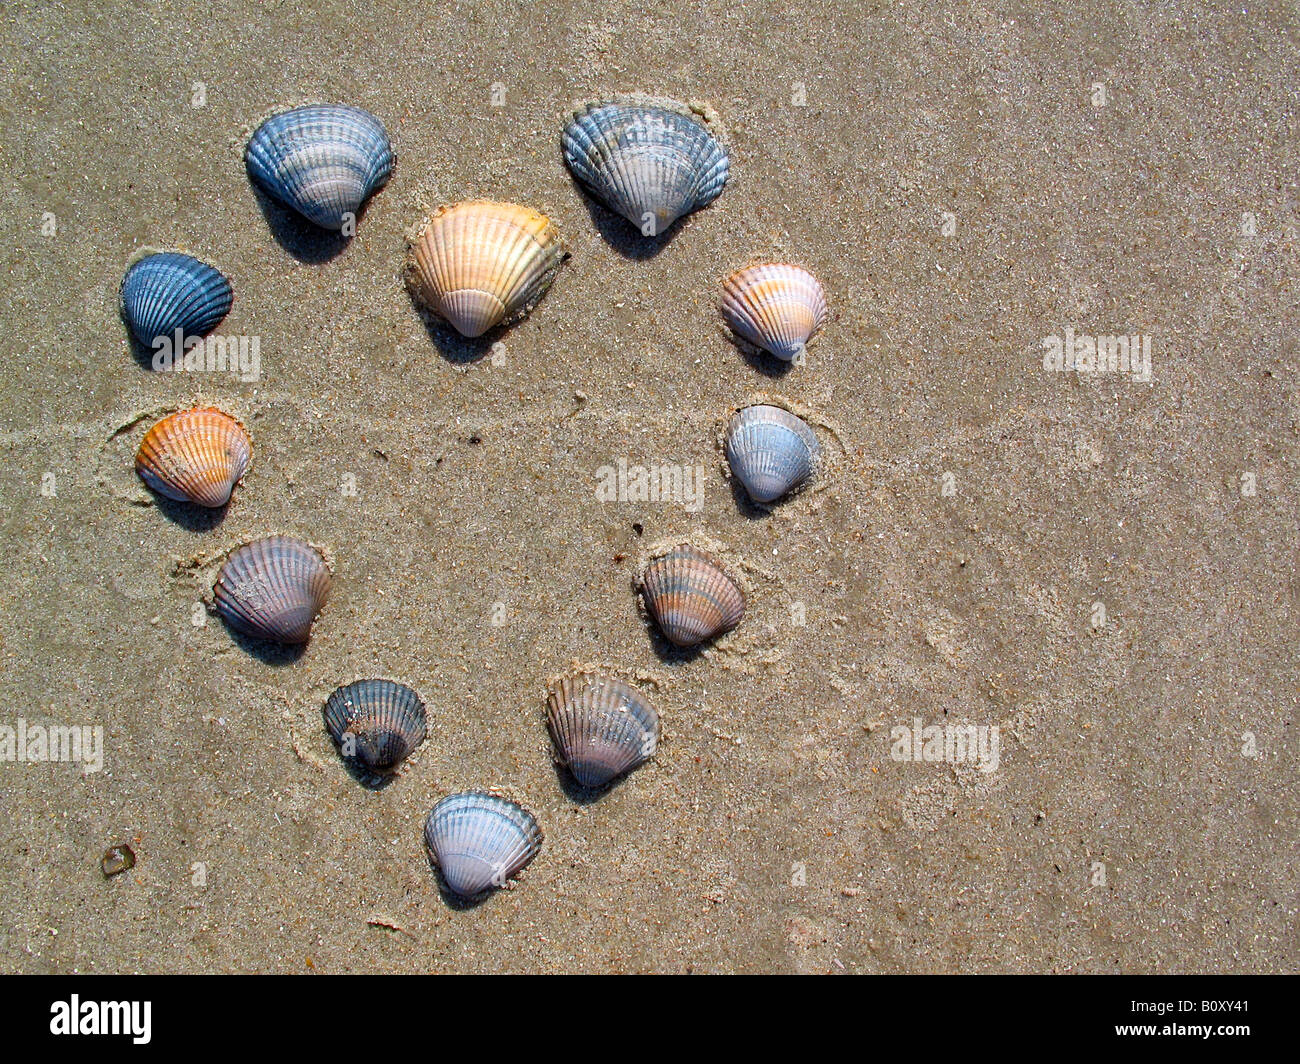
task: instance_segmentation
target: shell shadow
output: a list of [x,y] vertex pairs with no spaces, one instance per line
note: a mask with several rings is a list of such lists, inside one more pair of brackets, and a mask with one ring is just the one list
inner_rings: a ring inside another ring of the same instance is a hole
[[794,366],[794,362],[780,359],[738,337],[728,329],[725,334],[730,343],[737,349],[753,369],[772,379],[781,379],[788,375]]
[[132,357],[143,370],[152,373],[166,371],[154,369],[153,360],[155,352],[153,348],[145,345],[131,332],[125,317],[125,311],[120,309],[119,316],[127,330],[128,342]]
[[282,644],[247,634],[237,629],[222,617],[222,622],[236,644],[247,653],[268,665],[279,667],[290,665],[298,661],[305,652],[307,644]]
[[772,512],[772,506],[765,504],[758,504],[751,499],[738,477],[733,475],[727,480],[738,512],[747,519],[757,521],[768,517]]
[[426,846],[425,850],[427,859],[438,889],[444,903],[448,908],[459,912],[472,911],[490,899],[497,893],[499,888],[491,890],[484,894],[473,898],[465,898],[457,894],[449,888],[436,861]]
[[162,495],[151,492],[152,499],[159,512],[175,524],[189,531],[197,533],[210,531],[220,525],[226,516],[229,504],[215,508],[204,507],[194,503],[172,500]]
[[[159,368],[154,365],[155,356],[163,354],[163,349],[157,349],[140,341],[131,330],[126,318],[124,308],[119,308],[119,316],[122,321],[127,333],[128,342],[132,356],[141,369],[152,374],[164,374],[174,372],[180,373],[185,372],[183,368],[175,369],[171,367]],[[203,334],[203,338],[210,336],[217,331],[222,323],[218,322],[208,333]],[[185,342],[189,345],[189,337]]]
[[132,329],[119,293],[118,302],[118,316],[125,330],[129,347],[133,358],[142,369],[151,373],[165,373],[171,370],[154,368],[154,354],[159,353],[154,346],[146,344],[137,338]]
[[384,790],[393,784],[399,778],[397,773],[380,774],[369,771],[357,759],[345,757],[340,752],[339,757],[347,773],[354,781],[367,790],[378,792]]
[[678,219],[665,233],[652,237],[643,236],[627,219],[601,205],[585,191],[580,183],[570,175],[580,194],[593,224],[607,245],[625,258],[634,261],[647,261],[656,257],[673,241],[680,230],[688,221],[689,217]]
[[441,317],[423,306],[416,295],[408,287],[407,296],[421,320],[427,335],[442,357],[451,364],[463,366],[479,362],[490,352],[500,333],[510,327],[506,324],[495,327],[482,336],[470,339],[463,336]]
[[570,801],[579,805],[591,805],[598,801],[613,789],[624,776],[621,775],[598,787],[590,788],[580,784],[562,763],[552,760],[552,768],[556,774],[558,785]]
[[686,664],[696,660],[711,641],[707,640],[693,647],[683,647],[673,643],[662,633],[654,621],[647,615],[642,615],[642,622],[651,640],[653,651],[662,663],[668,666],[677,666]]
[[[352,241],[352,237],[317,227],[286,206],[278,202],[255,183],[250,180],[258,205],[275,240],[286,252],[299,261],[308,264],[318,264],[328,262],[342,253]],[[361,223],[368,205],[368,201],[358,210],[357,225]]]

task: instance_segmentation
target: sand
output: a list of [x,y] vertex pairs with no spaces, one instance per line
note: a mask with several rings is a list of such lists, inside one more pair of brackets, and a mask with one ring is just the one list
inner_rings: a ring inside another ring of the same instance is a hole
[[[342,5],[10,4],[0,77],[3,304],[0,723],[102,727],[103,767],[0,761],[0,969],[23,972],[938,972],[1293,971],[1297,968],[1297,284],[1296,15],[1292,6],[892,5],[662,3]],[[725,124],[735,170],[722,198],[654,244],[639,240],[576,188],[559,160],[558,133],[572,103],[637,89],[712,104]],[[573,254],[546,299],[493,350],[428,330],[402,287],[404,232],[431,206],[477,195],[520,201],[550,214]],[[273,108],[317,98],[365,106],[387,123],[399,164],[346,246],[313,238],[253,192],[240,161],[244,137]],[[153,373],[134,358],[116,308],[122,269],[141,246],[177,247],[214,262],[234,280],[236,303],[220,332],[260,337],[261,377]],[[545,682],[575,660],[640,675],[665,718],[660,756],[595,801],[575,801],[553,768],[542,718]],[[237,543],[279,531],[320,543],[335,566],[335,591],[300,657],[252,654],[204,606],[219,560]],[[535,811],[547,841],[514,888],[466,910],[445,903],[421,847],[424,814],[446,792],[490,785]],[[133,448],[161,413],[202,400],[242,417],[255,437],[254,467],[219,522],[159,506],[132,474]],[[689,660],[666,653],[641,616],[631,580],[649,545],[689,535],[711,538],[751,586],[750,611],[733,637]],[[826,284],[834,314],[801,365],[785,373],[729,343],[713,308],[725,272],[764,257],[802,262]],[[336,685],[373,674],[413,683],[431,706],[430,738],[391,787],[370,792],[348,775],[321,726],[320,705]],[[766,394],[810,412],[829,457],[818,485],[767,513],[737,500],[715,441],[731,410]],[[893,758],[892,729],[919,721],[1000,728],[998,769]],[[1149,335],[1152,378],[1044,370],[1044,337]],[[598,500],[599,469],[619,462],[705,468],[703,504]],[[100,857],[125,841],[136,867],[106,879]]]

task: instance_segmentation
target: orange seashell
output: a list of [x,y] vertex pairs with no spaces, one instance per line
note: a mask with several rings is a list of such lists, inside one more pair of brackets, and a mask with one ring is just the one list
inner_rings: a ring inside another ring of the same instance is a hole
[[462,335],[473,338],[528,311],[544,295],[565,255],[557,234],[546,215],[515,204],[481,200],[440,208],[412,241],[408,264],[408,282],[418,300],[452,324]]
[[223,506],[229,501],[234,487],[244,475],[251,461],[252,443],[248,433],[236,419],[215,408],[208,407],[173,413],[152,427],[142,441],[136,459],[136,471],[148,487],[169,499],[215,508]]

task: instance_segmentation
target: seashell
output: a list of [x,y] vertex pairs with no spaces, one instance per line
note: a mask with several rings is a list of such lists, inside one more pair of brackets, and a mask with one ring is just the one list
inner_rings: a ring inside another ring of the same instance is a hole
[[299,644],[307,641],[312,623],[327,598],[331,582],[329,570],[322,556],[310,545],[293,537],[273,536],[252,542],[233,552],[225,563],[214,587],[216,609],[231,627],[244,634],[285,644]]
[[418,300],[452,324],[463,335],[474,339],[504,321],[528,311],[546,291],[565,255],[555,230],[546,216],[517,204],[478,200],[442,207],[422,228],[412,242],[408,265],[409,282]]
[[131,265],[124,276],[120,294],[123,315],[134,337],[142,344],[153,348],[160,337],[170,340],[179,330],[183,339],[206,336],[226,315],[234,301],[231,282],[216,268],[188,255],[176,252],[160,252],[145,256]]
[[732,471],[755,502],[770,503],[805,483],[814,472],[821,453],[820,445],[812,429],[800,418],[784,409],[768,405],[755,405],[739,411],[731,420],[726,435],[725,452]]
[[540,849],[543,835],[534,817],[515,802],[482,792],[470,791],[451,795],[438,802],[429,813],[425,828],[425,841],[431,855],[436,862],[449,889],[461,898],[475,898],[505,884],[506,880],[530,861]]
[[427,729],[427,715],[424,703],[414,689],[387,679],[372,679],[341,686],[330,695],[322,709],[327,729],[346,759],[355,761],[372,773],[389,773],[425,740]]
[[335,105],[307,105],[277,114],[263,122],[248,142],[245,158],[248,172],[253,181],[272,197],[320,228],[341,232],[349,220],[354,221],[364,202],[388,181],[395,160],[385,128],[377,117],[359,108]]
[[215,508],[226,505],[235,486],[245,474],[251,459],[252,444],[249,435],[238,421],[216,408],[206,407],[173,413],[155,424],[144,437],[136,456],[136,471],[149,488],[169,499]]
[[641,577],[641,590],[647,607],[665,636],[677,646],[692,647],[734,628],[742,619],[745,607],[745,596],[740,588],[726,573],[719,560],[707,552],[683,544],[649,562]]
[[588,788],[600,787],[653,756],[659,736],[659,715],[641,693],[621,680],[597,674],[576,673],[562,678],[548,693],[547,708],[548,726],[559,757],[579,784]]
[[767,263],[733,272],[723,283],[724,291],[720,303],[721,313],[733,332],[784,361],[792,361],[804,351],[807,343],[824,321],[828,310],[823,287],[809,271],[791,264]]
[[566,164],[586,188],[609,209],[625,217],[647,237],[662,234],[681,217],[712,202],[721,193],[730,172],[727,150],[703,124],[669,107],[640,104],[593,104],[575,113],[561,137]]

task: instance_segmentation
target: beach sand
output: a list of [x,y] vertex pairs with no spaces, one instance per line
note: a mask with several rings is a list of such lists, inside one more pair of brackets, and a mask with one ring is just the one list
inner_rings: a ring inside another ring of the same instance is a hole
[[[1102,4],[599,3],[347,5],[132,5],[10,4],[0,74],[3,318],[0,617],[0,724],[102,726],[103,765],[0,763],[0,970],[26,972],[1021,972],[1294,971],[1297,966],[1297,256],[1297,15],[1290,4],[1185,11]],[[656,242],[641,240],[577,188],[559,159],[559,130],[574,103],[639,90],[712,105],[725,126],[734,173],[722,197]],[[402,285],[405,234],[432,206],[478,196],[519,201],[551,215],[572,256],[528,319],[483,343],[456,342],[421,320]],[[312,99],[361,105],[385,121],[399,161],[346,247],[313,236],[253,192],[241,162],[245,137],[273,109]],[[260,338],[260,375],[153,373],[132,352],[116,306],[124,266],[144,246],[181,248],[221,267],[237,293],[220,333]],[[595,800],[576,800],[553,767],[542,715],[545,683],[576,660],[640,676],[665,720],[659,757]],[[217,566],[234,545],[277,532],[322,545],[335,568],[334,590],[302,655],[267,655],[238,642],[206,607]],[[422,820],[438,797],[468,787],[499,787],[536,813],[547,841],[515,886],[470,909],[446,903],[422,847]],[[141,435],[165,410],[210,401],[243,418],[255,440],[253,468],[218,521],[157,504],[131,469]],[[749,613],[734,635],[692,658],[669,654],[642,616],[631,582],[649,546],[687,536],[711,539],[751,587]],[[726,272],[761,258],[801,262],[823,280],[834,313],[800,367],[748,357],[721,330],[714,305]],[[367,791],[348,774],[321,726],[320,705],[336,685],[376,674],[412,683],[430,705],[430,736],[391,787]],[[731,411],[764,395],[800,406],[818,427],[828,462],[814,487],[766,513],[737,499],[716,441]],[[1043,339],[1074,334],[1150,336],[1152,378],[1045,371]],[[998,769],[893,758],[893,729],[918,721],[999,728]],[[599,469],[618,464],[704,467],[704,504],[598,500]],[[106,879],[100,856],[125,841],[136,867]]]

